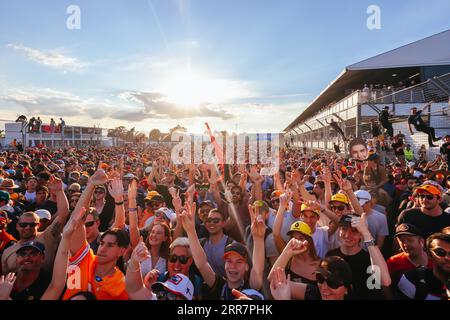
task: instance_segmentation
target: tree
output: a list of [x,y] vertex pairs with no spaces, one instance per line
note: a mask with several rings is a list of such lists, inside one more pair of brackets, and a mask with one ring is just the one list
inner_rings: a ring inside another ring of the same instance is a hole
[[161,137],[161,133],[160,130],[156,129],[154,129],[150,131],[149,137],[150,141],[159,141]]

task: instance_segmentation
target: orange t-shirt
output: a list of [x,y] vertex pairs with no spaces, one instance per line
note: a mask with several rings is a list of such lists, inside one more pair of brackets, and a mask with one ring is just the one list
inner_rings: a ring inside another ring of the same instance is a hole
[[69,265],[67,285],[67,289],[64,294],[63,300],[67,300],[80,291],[87,291],[92,293],[96,296],[98,300],[128,300],[128,295],[125,288],[125,276],[116,266],[114,274],[97,280],[95,276],[95,271],[98,263],[97,258],[93,253],[87,241],[84,246],[74,256],[69,259]]

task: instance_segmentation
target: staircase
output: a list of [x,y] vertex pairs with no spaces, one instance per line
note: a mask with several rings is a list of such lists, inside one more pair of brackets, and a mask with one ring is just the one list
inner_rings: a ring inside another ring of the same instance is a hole
[[[427,149],[427,156],[429,161],[434,160],[439,153],[439,149],[442,144],[441,140],[433,143],[439,147],[430,148],[428,145],[428,135],[424,133],[415,131],[413,128],[414,135],[411,136],[409,130],[407,121],[400,121],[402,122],[393,123],[394,135],[398,134],[400,130],[405,136],[404,140],[405,144],[410,144],[414,152],[415,158],[418,159],[418,151],[423,143]],[[436,128],[436,136],[441,137],[446,134],[450,133],[450,129],[445,129],[441,130]]]

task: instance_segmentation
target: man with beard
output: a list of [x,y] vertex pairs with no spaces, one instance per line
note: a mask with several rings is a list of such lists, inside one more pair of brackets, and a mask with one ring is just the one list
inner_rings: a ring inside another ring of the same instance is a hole
[[449,282],[450,276],[450,234],[439,233],[433,234],[427,238],[426,245],[428,255],[433,264],[433,268],[431,269],[425,267],[421,267],[408,272],[402,276],[398,284],[399,293],[399,297],[407,299],[422,300],[449,300],[450,296]]
[[423,237],[419,228],[413,225],[404,223],[398,226],[396,229],[395,237],[401,249],[401,252],[391,257],[387,261],[387,263],[393,284],[396,286],[402,275],[409,271],[421,266],[427,266],[432,269],[432,262],[429,258],[425,250],[425,240]]
[[4,273],[12,272],[16,272],[16,253],[22,244],[29,241],[38,241],[44,244],[46,251],[43,267],[46,271],[51,271],[58,244],[63,227],[66,222],[69,215],[69,208],[68,201],[63,190],[62,181],[58,178],[52,176],[49,182],[49,188],[52,193],[56,195],[57,207],[57,212],[54,217],[52,223],[48,226],[44,232],[38,232],[40,217],[34,212],[26,212],[21,215],[16,226],[20,239],[18,243],[5,250],[2,256],[2,269]]
[[440,204],[442,200],[442,190],[437,185],[431,184],[433,182],[426,182],[416,190],[414,197],[419,199],[420,208],[405,209],[398,217],[398,224],[407,223],[415,225],[420,227],[423,233],[424,237],[427,237],[434,233],[438,232],[444,228],[450,225],[450,214],[445,212],[441,207]]
[[43,265],[45,257],[45,246],[41,243],[37,241],[30,241],[22,244],[16,254],[17,278],[10,296],[12,300],[39,300],[46,290],[50,282],[51,278],[49,273],[43,269]]

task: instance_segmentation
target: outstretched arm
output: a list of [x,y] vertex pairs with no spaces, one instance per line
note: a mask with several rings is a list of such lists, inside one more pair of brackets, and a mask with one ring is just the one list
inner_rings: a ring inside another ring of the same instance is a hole
[[259,207],[253,207],[252,205],[248,205],[251,219],[251,231],[253,238],[253,247],[252,268],[250,274],[250,280],[249,278],[250,287],[256,290],[260,290],[262,288],[263,282],[264,265],[265,253],[264,236],[265,238],[266,227],[265,222],[263,217],[259,211]]
[[63,293],[66,282],[70,244],[73,233],[84,224],[86,208],[81,208],[80,210],[73,213],[71,219],[69,220],[64,228],[62,236],[54,262],[53,274],[51,282],[41,298],[41,300],[58,300]]

